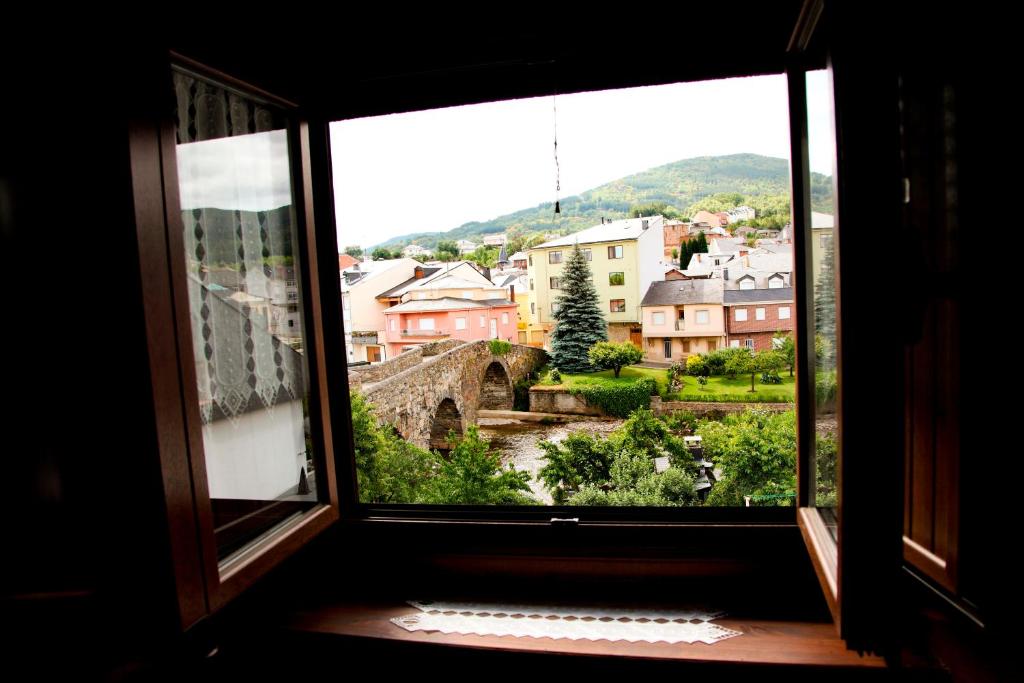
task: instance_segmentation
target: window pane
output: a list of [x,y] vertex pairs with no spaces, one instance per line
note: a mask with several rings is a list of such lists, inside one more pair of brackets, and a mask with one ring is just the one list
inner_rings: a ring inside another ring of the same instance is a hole
[[812,265],[815,374],[815,408],[816,442],[815,454],[816,488],[816,503],[834,536],[837,516],[836,481],[838,446],[835,410],[838,384],[836,361],[836,287],[835,250],[838,226],[834,218],[834,202],[831,178],[824,175],[830,173],[835,144],[832,126],[830,88],[827,70],[807,72],[808,144],[811,173],[812,218],[811,223],[812,237],[810,241]]
[[316,505],[316,473],[308,427],[308,370],[305,340],[296,220],[293,203],[286,118],[282,110],[182,71],[174,72],[177,101],[177,158],[188,282],[188,293],[207,483],[213,509],[218,556],[221,561],[273,527]]
[[[413,285],[413,274],[374,261],[361,296],[367,326],[387,307],[429,309],[436,322],[436,335],[407,339],[379,368],[350,368],[360,500],[367,503],[565,503],[573,505],[743,506],[792,504],[795,453],[792,375],[748,370],[746,344],[765,351],[780,328],[773,314],[755,325],[753,312],[733,331],[732,307],[770,307],[789,301],[783,287],[792,270],[790,238],[779,234],[789,219],[789,163],[768,151],[788,149],[786,80],[779,76],[558,97],[559,124],[584,133],[570,118],[589,123],[611,111],[671,111],[673,116],[645,118],[642,128],[666,122],[643,156],[673,163],[645,174],[612,158],[607,149],[637,153],[635,116],[585,128],[601,133],[575,142],[580,157],[617,165],[576,196],[563,198],[557,215],[545,179],[554,166],[531,151],[550,134],[551,97],[509,101],[332,123],[339,243],[398,244],[410,242],[412,231],[460,229],[458,235],[476,243],[500,225],[506,232],[508,254],[524,254],[527,273],[514,273],[484,257],[474,264],[424,263],[432,288]],[[453,335],[446,309],[466,310],[466,301],[450,301],[470,280],[483,288],[469,303],[487,308],[487,325]],[[716,402],[775,404],[728,417],[698,405],[689,418],[679,403]],[[739,110],[689,106],[697,102],[754,101],[767,116],[750,117]],[[764,144],[750,154],[732,154],[738,132]],[[567,413],[558,424],[541,424],[514,411]],[[674,249],[694,273],[665,273]],[[648,436],[629,453],[618,446],[629,432]],[[676,372],[689,358],[706,363],[708,373]],[[394,296],[409,287],[432,293],[421,301]],[[373,206],[416,221],[382,221]],[[601,421],[574,411],[613,410]],[[721,159],[709,161],[704,150],[710,138]],[[578,363],[558,356],[565,339]],[[486,470],[490,475],[468,483],[458,477]],[[379,452],[357,451],[363,442],[382,445]],[[761,449],[771,450],[771,468],[762,467]],[[488,449],[497,456],[493,469],[482,460]],[[729,236],[739,230],[756,249]],[[590,350],[603,362],[602,368],[587,362]],[[550,351],[534,365],[529,352]],[[683,115],[702,120],[679,126]],[[658,93],[659,103],[636,100]],[[479,202],[465,202],[468,187]],[[603,339],[616,347],[593,349]]]

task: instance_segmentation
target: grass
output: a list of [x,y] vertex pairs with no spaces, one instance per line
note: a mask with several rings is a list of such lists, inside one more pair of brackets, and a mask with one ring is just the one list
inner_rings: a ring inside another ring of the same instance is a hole
[[668,380],[666,371],[662,369],[643,368],[630,366],[621,369],[619,378],[615,378],[612,370],[606,370],[594,373],[574,374],[562,374],[562,384],[567,387],[600,384],[608,385],[621,384],[631,384],[637,379],[644,377],[649,377],[654,379],[657,385],[658,395],[664,395],[668,388]]
[[697,383],[697,379],[688,375],[683,378],[683,389],[680,393],[685,398],[678,398],[676,393],[668,397],[674,400],[728,400],[733,402],[748,399],[770,402],[774,400],[779,402],[794,401],[797,389],[796,378],[785,372],[779,374],[782,379],[782,384],[761,384],[760,372],[754,379],[755,393],[751,394],[751,375],[743,375],[731,380],[726,377],[709,377],[707,385],[702,387]]
[[[781,372],[782,384],[777,385],[761,384],[759,373],[755,378],[756,393],[750,394],[750,375],[736,377],[734,381],[722,376],[709,377],[707,385],[701,388],[695,377],[685,376],[683,390],[678,394],[668,394],[668,378],[665,369],[629,366],[622,369],[619,378],[615,378],[612,370],[606,370],[594,373],[572,374],[562,374],[560,384],[567,387],[601,384],[606,385],[629,384],[641,377],[652,377],[657,385],[658,394],[667,400],[688,400],[742,402],[748,401],[771,402],[792,402],[795,398],[795,377],[789,377],[787,371]],[[540,384],[555,385],[560,383],[551,381],[545,373]]]
[[[761,383],[759,373],[755,378],[755,394],[750,393],[750,375],[740,376],[733,380],[720,376],[709,377],[706,387],[700,387],[695,377],[685,376],[683,390],[678,394],[673,394],[667,397],[671,400],[692,400],[741,402],[745,400],[763,401],[792,402],[795,397],[795,377],[790,377],[787,372],[780,373],[782,384],[774,385]],[[685,398],[678,398],[680,394]]]

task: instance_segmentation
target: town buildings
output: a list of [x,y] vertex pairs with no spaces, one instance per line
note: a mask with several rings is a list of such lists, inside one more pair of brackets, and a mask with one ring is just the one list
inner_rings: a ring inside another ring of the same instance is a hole
[[650,285],[641,303],[643,326],[643,350],[646,359],[660,361],[679,361],[694,353],[706,353],[723,347],[726,340],[726,327],[723,305],[723,282],[719,279],[692,279],[655,282]]
[[757,351],[770,350],[777,347],[779,342],[775,341],[789,335],[794,329],[794,312],[793,291],[791,286],[765,289],[732,289],[724,291],[723,305],[725,309],[726,328],[729,347],[745,348]]
[[640,303],[650,284],[663,278],[665,267],[663,260],[663,217],[657,216],[609,221],[570,235],[554,239],[527,250],[530,317],[528,328],[529,343],[547,346],[554,321],[552,307],[557,307],[561,288],[560,280],[564,263],[577,243],[588,262],[599,299],[599,305],[608,323],[609,341],[632,341],[640,347],[642,337]]
[[516,340],[516,303],[509,298],[514,295],[509,288],[496,286],[470,262],[457,262],[434,266],[418,266],[409,279],[375,295],[377,303],[387,307],[382,311],[385,323],[381,337],[386,345],[388,358],[419,345],[445,338],[455,338],[467,340],[488,339]]

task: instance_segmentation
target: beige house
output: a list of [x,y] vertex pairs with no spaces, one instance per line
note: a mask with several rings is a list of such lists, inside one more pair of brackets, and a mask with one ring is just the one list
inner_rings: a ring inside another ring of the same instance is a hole
[[383,311],[391,304],[377,301],[377,295],[410,280],[418,268],[422,269],[421,264],[410,258],[360,262],[357,269],[353,268],[345,272],[341,283],[342,311],[345,333],[346,355],[348,362],[379,362],[387,358],[384,340],[385,320]]
[[716,279],[656,281],[649,286],[641,304],[642,318],[643,350],[647,360],[671,362],[682,360],[692,353],[704,353],[724,347],[726,342],[726,324],[723,306],[723,282]]
[[666,268],[663,258],[663,217],[657,216],[611,221],[539,245],[528,250],[528,292],[530,307],[529,344],[547,346],[554,326],[553,309],[562,293],[561,284],[564,266],[575,246],[579,244],[590,269],[601,309],[608,324],[608,338],[614,342],[631,341],[641,346],[640,301],[650,283],[662,279]]

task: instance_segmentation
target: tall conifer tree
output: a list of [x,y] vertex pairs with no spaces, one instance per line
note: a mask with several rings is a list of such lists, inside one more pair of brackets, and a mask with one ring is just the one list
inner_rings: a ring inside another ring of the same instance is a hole
[[821,269],[815,282],[814,312],[815,316],[815,333],[827,341],[823,348],[822,356],[817,359],[818,365],[825,370],[830,370],[834,368],[834,347],[836,340],[835,310],[836,306],[835,295],[835,259],[832,239],[828,239],[822,258]]
[[588,265],[577,243],[562,271],[561,281],[562,293],[556,300],[557,310],[553,315],[556,322],[552,335],[552,364],[561,372],[573,373],[586,372],[592,370],[587,354],[590,348],[598,342],[607,340],[607,324],[600,308],[598,296]]

